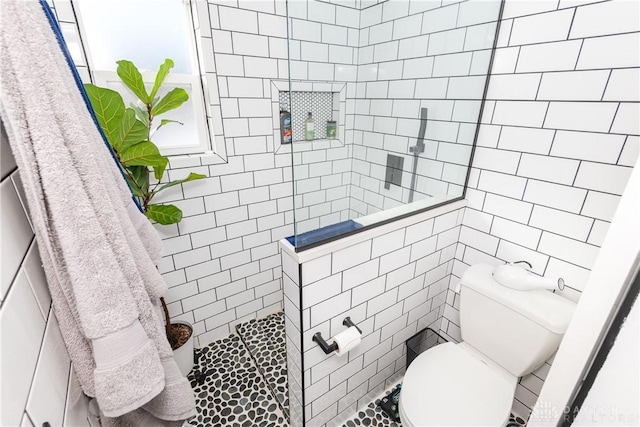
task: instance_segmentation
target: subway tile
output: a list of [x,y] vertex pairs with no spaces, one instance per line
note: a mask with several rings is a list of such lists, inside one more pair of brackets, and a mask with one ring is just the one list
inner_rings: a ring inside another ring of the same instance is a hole
[[[235,55],[219,54],[215,54],[217,68],[217,72],[221,75],[232,76],[244,76],[244,72],[243,57]],[[228,110],[224,112],[228,113]]]
[[274,59],[252,57],[246,56],[244,58],[244,64],[245,76],[250,77],[259,77],[278,78],[278,61]]
[[541,79],[541,74],[506,74],[504,75],[493,75],[490,80],[489,89],[487,93],[487,99],[527,100],[536,99],[536,95]]
[[628,33],[640,30],[640,24],[637,18],[640,16],[640,4],[633,1],[613,1],[611,2],[599,3],[576,8],[575,16],[571,27],[570,38],[582,38],[600,36],[604,36],[617,33]]
[[592,219],[582,216],[540,206],[534,206],[531,218],[529,224],[535,227],[561,235],[582,241],[586,241],[594,221]]
[[528,223],[532,207],[530,203],[523,202],[516,200],[488,193],[485,198],[484,209],[482,211],[519,222],[524,224]]
[[458,27],[469,26],[482,23],[495,21],[497,20],[500,8],[500,1],[494,0],[478,2],[465,2],[460,5],[460,9],[457,24]]
[[328,62],[328,45],[320,44],[321,43],[301,42],[301,59],[307,61]]
[[463,28],[455,29],[432,34],[429,35],[428,55],[437,55],[449,53],[453,53],[462,51],[464,46],[465,31],[464,27]]
[[238,0],[238,7],[241,9],[247,9],[254,10],[271,14],[274,14],[274,1],[270,0],[265,1],[255,0]]
[[11,179],[5,179],[0,185],[0,192],[2,201],[3,211],[1,219],[1,224],[3,232],[2,239],[2,255],[3,253],[0,292],[0,297],[4,298],[21,264],[33,237],[33,233],[25,212],[19,199]]
[[331,25],[326,24],[322,24],[322,42],[335,45],[340,45],[346,47],[348,44],[348,33],[347,28]]
[[250,33],[258,33],[258,20],[257,13],[252,11],[243,10],[236,8],[224,7],[220,6],[218,9],[220,20],[220,27],[225,30],[240,31]]
[[234,54],[239,55],[265,56],[269,56],[268,37],[251,34],[237,33],[235,31],[232,35]]
[[463,225],[467,226],[486,233],[489,233],[493,218],[493,216],[483,212],[473,209],[467,207],[464,212]]
[[345,26],[353,28],[359,28],[360,12],[356,9],[348,7],[342,7],[338,6],[336,10],[336,24],[341,26]]
[[591,269],[599,251],[598,247],[547,232],[543,232],[543,234],[538,249],[541,252],[577,265],[584,268]]
[[504,126],[501,131],[498,143],[498,148],[520,152],[525,152],[537,154],[549,154],[555,131],[546,129],[526,128],[520,127]]
[[26,405],[29,391],[35,371],[39,352],[45,328],[45,321],[40,311],[35,297],[32,292],[25,274],[20,272],[16,278],[10,293],[4,301],[0,316],[3,328],[2,335],[3,360],[1,367],[3,384],[12,384],[10,393],[3,393],[2,400],[3,413],[2,418],[2,423],[8,425],[19,425]]
[[[229,96],[231,97],[246,98],[244,97],[253,98],[263,98],[263,91],[262,80],[254,78],[245,78],[231,77],[227,79],[229,88]],[[249,133],[247,132],[240,135],[246,135]],[[225,127],[225,136],[227,131]]]
[[396,231],[377,237],[373,239],[372,245],[371,257],[375,258],[398,249],[402,248],[405,236],[405,229],[401,229]]
[[[471,63],[472,53],[466,52],[468,53],[460,53],[436,56],[433,66],[433,77],[439,77],[462,76],[468,75]],[[415,77],[428,77],[423,74]],[[410,61],[405,61],[405,65]]]
[[381,294],[385,291],[385,279],[383,275],[353,288],[351,293],[352,297],[351,303],[354,307],[359,305]]
[[263,13],[258,13],[258,22],[259,34],[263,35],[267,35],[276,37],[287,38],[287,28],[286,18],[284,17]]
[[[464,41],[464,50],[468,51],[471,50],[477,51],[481,50],[485,50],[487,60],[485,64],[489,65],[489,57],[490,51],[488,50],[493,48],[493,42],[496,31],[496,22],[491,22],[491,23],[479,25],[475,25],[471,27],[467,27],[467,34]],[[482,74],[486,73],[487,66],[477,72]],[[474,56],[481,53],[482,52],[475,52]]]
[[332,273],[334,273],[345,270],[349,268],[362,263],[370,259],[371,248],[372,242],[369,240],[332,253]]
[[578,187],[620,195],[622,194],[631,173],[632,168],[623,167],[598,163],[594,163],[583,161],[580,165],[574,185]]
[[620,200],[620,196],[597,192],[593,191],[589,191],[587,195],[581,211],[580,210],[581,215],[595,218],[611,222]]
[[640,101],[640,68],[635,68],[633,69],[616,69],[612,70],[603,98],[604,101]]
[[588,243],[596,246],[601,247],[608,232],[610,223],[602,221],[595,220],[588,237],[587,242]]
[[307,15],[309,20],[317,21],[326,23],[335,24],[336,16],[336,6],[334,5],[317,1],[309,1],[307,8]]
[[539,181],[532,179],[528,181],[523,200],[529,202],[542,205],[575,213],[579,213],[587,195],[587,191],[583,189]]
[[393,39],[402,39],[406,38],[420,35],[421,29],[422,15],[415,14],[400,19],[394,22],[393,29]]
[[558,0],[522,0],[518,1],[505,3],[505,6],[503,14],[503,19],[536,14],[552,10],[556,10],[558,7]]
[[640,120],[637,119],[640,117],[640,103],[621,103],[616,114],[611,130],[612,133],[620,133],[634,135],[640,135]]
[[529,154],[523,154],[519,164],[517,174],[521,176],[568,185],[572,184],[576,176],[580,162],[576,160]]
[[460,232],[459,242],[468,246],[470,246],[483,252],[491,255],[495,255],[499,243],[499,239],[495,237],[468,227],[462,225]]
[[350,293],[342,293],[325,301],[311,307],[311,327],[315,326],[324,321],[329,320],[350,308]]
[[480,178],[478,184],[478,189],[497,194],[506,196],[517,199],[522,199],[526,187],[527,181],[525,178],[517,177],[512,175],[483,170],[480,174]]
[[377,258],[346,270],[342,274],[342,290],[345,291],[366,282],[378,277],[379,259]]
[[311,22],[306,20],[292,19],[292,37],[295,39],[308,41],[321,42],[321,31],[322,27],[320,23]]
[[520,47],[517,63],[516,72],[532,72],[573,70],[576,64],[582,43],[580,40],[572,40],[550,43],[546,43],[524,46]]
[[342,278],[340,274],[337,274],[320,280],[309,285],[303,287],[302,290],[303,303],[305,307],[310,307],[341,293],[342,283]]
[[380,267],[379,274],[381,275],[401,267],[409,263],[411,249],[410,247],[406,247],[395,251],[385,255],[380,258]]
[[620,155],[624,143],[625,137],[621,135],[602,134],[583,132],[579,132],[557,131],[551,151],[551,155],[575,159],[588,160],[599,162],[615,164]]
[[391,22],[387,22],[370,27],[369,32],[369,45],[375,45],[386,42],[390,41],[392,39],[392,35],[394,24]]
[[374,61],[377,62],[389,61],[398,59],[398,41],[391,41],[389,42],[383,43],[375,45],[374,50]]
[[[423,34],[439,32],[440,31],[456,28],[456,22],[458,19],[458,14],[459,4],[453,4],[428,11],[423,14],[422,27],[422,32]],[[460,25],[461,27],[466,25]]]
[[561,100],[565,101],[574,100],[597,101],[601,100],[610,74],[609,70],[597,70],[595,71],[582,71],[568,72],[544,73],[536,99],[541,100]]
[[[516,18],[513,23],[509,45],[513,46],[562,40],[566,40],[570,29],[574,11],[569,9]],[[544,27],[546,31],[538,31]]]
[[[541,235],[541,230],[497,217],[496,217],[493,222],[491,230],[491,234],[495,236],[532,249],[536,249]],[[544,228],[541,221],[536,221],[535,224],[532,220],[528,223],[535,227]]]
[[526,101],[497,101],[492,120],[493,124],[534,127],[542,127],[547,109],[548,103],[544,102]]
[[423,36],[415,37],[404,39],[399,41],[398,54],[398,59],[413,58],[418,58],[423,57],[427,55],[428,42],[429,36],[425,35]]
[[478,147],[475,152],[473,162],[473,166],[477,168],[491,170],[510,174],[514,174],[518,168],[519,163],[521,163],[521,157],[520,153],[511,151],[499,150],[482,147]]
[[412,262],[434,253],[436,250],[437,237],[433,235],[433,237],[419,241],[411,245],[411,251],[410,262]]
[[640,38],[637,33],[588,38],[583,41],[582,47],[576,69],[598,69],[617,68],[636,67],[640,66]]

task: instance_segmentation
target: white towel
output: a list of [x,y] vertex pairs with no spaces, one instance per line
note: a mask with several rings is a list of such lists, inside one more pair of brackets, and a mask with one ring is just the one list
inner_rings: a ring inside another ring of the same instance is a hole
[[139,212],[131,199],[130,192],[91,118],[42,7],[37,0],[1,0],[0,7],[2,22],[0,29],[0,114],[19,168],[54,305],[66,345],[85,393],[96,398],[103,414],[103,425],[124,425],[133,420],[180,421],[195,415],[195,400],[189,383],[177,371],[159,312],[159,298],[167,289],[155,266],[161,254],[161,240],[145,216]]

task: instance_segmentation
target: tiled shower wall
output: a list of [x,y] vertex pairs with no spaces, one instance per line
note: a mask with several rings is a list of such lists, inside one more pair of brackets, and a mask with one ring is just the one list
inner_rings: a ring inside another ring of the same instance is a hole
[[[640,4],[635,1],[543,1],[527,2],[507,0],[484,114],[467,195],[468,203],[462,224],[451,285],[455,284],[468,266],[480,262],[495,264],[505,261],[528,260],[537,274],[563,277],[567,284],[566,296],[576,301],[582,291],[638,154],[640,125]],[[523,378],[516,394],[516,412],[526,415],[535,402],[549,368],[547,364],[533,374]],[[460,340],[458,305],[458,295],[449,289],[441,331],[455,340]]]
[[73,370],[54,314],[51,308],[51,299],[34,234],[30,224],[29,215],[17,166],[11,152],[3,126],[0,135],[1,144],[0,189],[2,212],[0,216],[2,270],[0,288],[1,360],[1,413],[0,424],[10,426],[40,426],[47,421],[53,426],[79,426],[88,424],[87,415],[88,400],[82,392]]
[[[426,213],[413,218],[411,226],[400,224],[394,229],[300,264],[286,251],[282,250],[290,398],[292,425],[301,425],[302,411],[307,426],[338,425],[390,386],[404,371],[406,359],[405,341],[426,326],[438,330],[443,313],[464,209],[453,207],[451,211],[429,219]],[[362,329],[362,343],[344,356],[326,355],[311,338],[319,331],[326,340],[347,328],[341,324],[347,315]]]
[[[272,82],[287,80],[287,32],[285,1],[196,1],[198,20],[208,92],[208,102],[214,112],[219,104],[219,114],[213,114],[213,127],[218,141],[225,144],[228,163],[221,165],[217,156],[172,157],[169,174],[172,180],[191,171],[207,174],[207,179],[174,188],[173,194],[166,194],[164,200],[177,202],[186,216],[179,225],[159,228],[164,235],[165,257],[160,268],[170,288],[167,296],[172,316],[193,322],[199,342],[203,345],[229,333],[235,324],[247,318],[264,315],[281,307],[282,301],[280,257],[277,240],[293,234],[293,208],[290,146],[279,146],[274,129],[278,122],[278,111],[271,106],[279,98]],[[301,80],[354,82],[356,78],[355,54],[357,47],[359,17],[358,10],[315,1],[293,1],[289,6],[292,39],[290,46],[292,78]],[[345,219],[348,215],[347,186],[351,167],[348,148],[338,142],[318,141],[300,148],[294,158],[298,195],[301,208],[297,213],[300,227],[315,228]]]
[[[360,24],[360,46],[358,58],[358,82],[355,96],[350,105],[355,113],[353,149],[352,207],[360,216],[408,203],[413,159],[409,147],[415,146],[419,131],[421,107],[429,109],[425,138],[425,152],[418,157],[415,200],[432,197],[442,200],[461,196],[465,180],[483,94],[500,6],[499,0],[451,2],[422,0],[418,1],[386,1],[362,10]],[[404,158],[402,185],[385,189],[385,168],[388,153]]]

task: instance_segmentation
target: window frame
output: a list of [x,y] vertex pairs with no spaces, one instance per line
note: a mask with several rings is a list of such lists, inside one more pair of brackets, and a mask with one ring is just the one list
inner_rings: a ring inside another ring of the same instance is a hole
[[[166,147],[159,147],[161,154],[167,156],[202,155],[216,155],[226,157],[226,153],[218,153],[214,148],[216,144],[212,137],[215,133],[209,115],[210,111],[207,106],[206,89],[203,80],[203,72],[197,38],[199,35],[194,26],[195,17],[191,0],[180,0],[184,9],[187,28],[186,35],[192,74],[178,73],[172,73],[165,79],[165,83],[170,83],[178,86],[191,89],[190,98],[188,102],[192,103],[195,117],[197,142],[186,146]],[[121,82],[115,71],[95,69],[82,14],[77,4],[74,9],[78,31],[84,50],[85,61],[91,81],[98,86],[107,87],[107,83],[111,81]],[[156,70],[142,72],[144,84],[154,84]],[[72,0],[73,3],[87,0]]]

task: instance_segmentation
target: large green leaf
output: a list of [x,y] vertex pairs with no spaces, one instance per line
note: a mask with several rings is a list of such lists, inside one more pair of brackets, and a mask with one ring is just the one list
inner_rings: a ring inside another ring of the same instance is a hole
[[131,166],[126,169],[130,172],[127,175],[127,180],[132,191],[134,195],[138,197],[143,197],[144,193],[148,192],[148,170],[146,166]]
[[116,71],[118,75],[123,82],[140,100],[146,104],[150,103],[150,98],[146,91],[141,73],[131,61],[125,60],[117,61],[118,66]]
[[168,159],[161,155],[156,145],[149,141],[145,141],[132,146],[120,154],[120,161],[126,166],[153,166],[153,167],[165,164]]
[[134,110],[130,108],[127,108],[124,113],[120,122],[119,131],[114,146],[117,152],[121,152],[125,151],[132,146],[148,139],[148,128],[141,122],[137,118]]
[[172,181],[160,187],[157,191],[160,191],[174,186],[183,183],[200,179],[206,178],[206,175],[194,173],[192,171],[186,178],[178,180]]
[[177,207],[173,205],[167,205],[149,204],[145,213],[147,217],[155,221],[160,224],[167,225],[177,223],[181,221],[182,217],[182,211]]
[[125,109],[123,100],[119,93],[110,89],[98,87],[92,84],[84,84],[86,91],[100,126],[109,143],[115,148],[117,143],[120,129],[120,123],[124,113]]
[[153,116],[157,116],[166,112],[177,108],[181,105],[188,100],[188,95],[186,91],[182,88],[174,88],[169,92],[153,106],[151,112]]
[[164,63],[160,66],[157,74],[156,75],[154,85],[150,94],[149,95],[149,99],[153,101],[154,97],[169,73],[171,68],[173,68],[174,64],[172,60],[167,58]]

